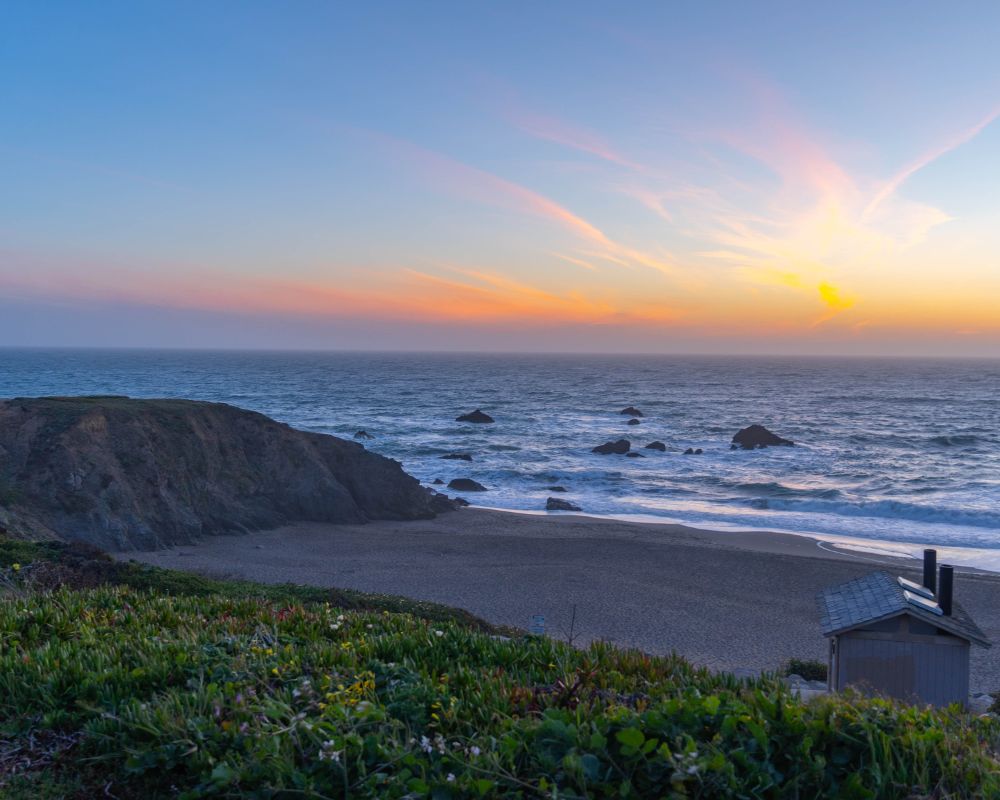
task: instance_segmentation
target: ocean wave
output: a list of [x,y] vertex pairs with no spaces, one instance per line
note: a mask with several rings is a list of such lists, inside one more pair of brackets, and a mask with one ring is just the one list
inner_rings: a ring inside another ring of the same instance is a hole
[[964,446],[977,444],[981,441],[980,437],[974,435],[964,434],[956,434],[952,435],[940,435],[929,438],[930,443],[942,446]]
[[733,485],[732,489],[739,491],[756,494],[765,494],[771,497],[813,497],[827,499],[838,498],[841,494],[840,490],[835,488],[806,488],[787,486],[778,482],[743,482]]
[[756,498],[750,501],[751,507],[760,510],[815,513],[837,516],[868,517],[916,522],[944,524],[998,529],[1000,536],[1000,513],[983,510],[973,510],[916,504],[893,500],[863,501],[854,503],[825,500],[806,500],[775,498]]

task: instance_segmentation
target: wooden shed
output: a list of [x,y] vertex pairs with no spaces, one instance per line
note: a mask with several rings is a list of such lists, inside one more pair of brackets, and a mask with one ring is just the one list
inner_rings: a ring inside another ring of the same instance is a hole
[[968,614],[952,598],[952,567],[942,566],[941,592],[937,591],[935,569],[936,552],[925,553],[925,583],[920,584],[879,571],[825,590],[817,596],[823,633],[829,638],[828,686],[831,692],[851,687],[865,693],[893,697],[909,702],[943,706],[953,703],[967,704],[969,695],[969,661],[971,644],[990,648],[990,642]]

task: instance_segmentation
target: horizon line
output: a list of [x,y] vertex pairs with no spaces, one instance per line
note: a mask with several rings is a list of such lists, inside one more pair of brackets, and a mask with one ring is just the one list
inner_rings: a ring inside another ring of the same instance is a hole
[[954,360],[1000,362],[1000,356],[942,354],[884,353],[861,354],[855,353],[798,353],[764,352],[759,353],[679,351],[675,352],[632,351],[512,350],[471,349],[461,350],[450,349],[332,348],[288,348],[201,346],[53,345],[12,345],[0,344],[0,352],[21,351],[123,352],[136,353],[225,353],[307,355],[397,355],[472,356],[565,357],[628,357],[777,359],[904,360],[948,361]]

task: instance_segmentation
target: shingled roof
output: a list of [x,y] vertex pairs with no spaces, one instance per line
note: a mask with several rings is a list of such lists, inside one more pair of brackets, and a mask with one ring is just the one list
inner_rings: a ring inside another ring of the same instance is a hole
[[953,602],[951,616],[939,616],[912,603],[908,602],[897,579],[885,571],[878,571],[845,583],[825,589],[816,596],[824,635],[831,636],[865,625],[905,613],[954,635],[985,647],[990,647],[991,643],[971,618],[958,603]]

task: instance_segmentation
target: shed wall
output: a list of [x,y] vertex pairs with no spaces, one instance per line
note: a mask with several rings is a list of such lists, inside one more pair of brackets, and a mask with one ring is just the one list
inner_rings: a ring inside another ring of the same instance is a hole
[[835,658],[838,662],[835,673],[838,690],[851,686],[867,693],[881,694],[912,702],[926,703],[941,706],[956,702],[967,704],[969,688],[969,644],[954,637],[936,637],[937,641],[918,642],[866,637],[864,633],[849,632],[839,636]]

